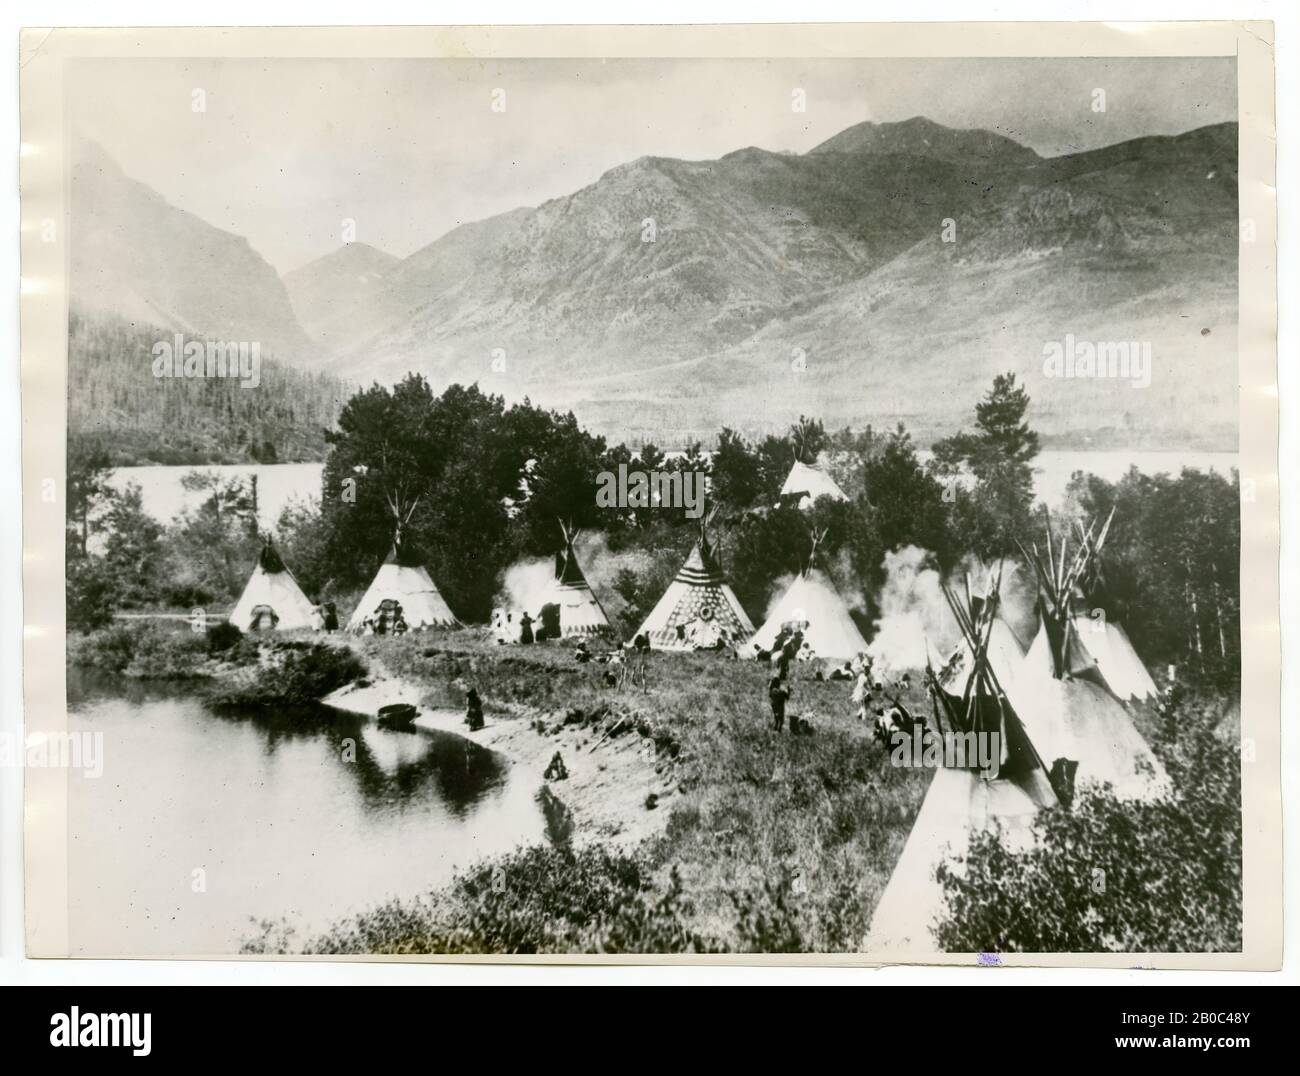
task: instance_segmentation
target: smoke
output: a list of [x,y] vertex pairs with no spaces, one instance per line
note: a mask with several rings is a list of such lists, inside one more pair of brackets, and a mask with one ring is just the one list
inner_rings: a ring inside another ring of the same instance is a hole
[[868,652],[878,667],[887,672],[900,672],[924,667],[927,655],[927,643],[936,657],[944,656],[956,644],[959,631],[941,590],[941,575],[932,565],[932,554],[916,546],[907,546],[886,554],[883,563],[886,579],[876,600],[880,613],[876,623],[876,633]]
[[763,620],[764,624],[770,618],[776,610],[777,605],[797,579],[797,575],[792,573],[778,577],[773,586],[765,610]]
[[[887,577],[878,597],[880,615],[869,653],[883,670],[899,672],[925,667],[927,642],[933,657],[942,660],[960,642],[960,631],[940,587],[941,577],[929,552],[912,545],[886,554],[883,564]],[[1000,614],[1026,647],[1032,641],[1037,625],[1035,584],[1013,561],[1003,562],[1000,590]],[[948,580],[953,592],[964,594],[967,578],[973,594],[983,594],[991,580],[988,567],[969,556]]]
[[[575,549],[583,574],[595,592],[608,617],[613,621],[626,608],[626,603],[612,587],[620,570],[627,569],[643,577],[655,562],[649,554],[633,550],[615,553],[611,551],[603,533],[594,531],[580,534]],[[517,562],[505,571],[495,604],[516,611],[527,611],[535,617],[548,599],[547,594],[555,576],[555,557],[525,559]]]
[[518,612],[526,611],[535,617],[546,600],[545,594],[555,575],[553,559],[541,558],[516,562],[505,573],[496,604]]

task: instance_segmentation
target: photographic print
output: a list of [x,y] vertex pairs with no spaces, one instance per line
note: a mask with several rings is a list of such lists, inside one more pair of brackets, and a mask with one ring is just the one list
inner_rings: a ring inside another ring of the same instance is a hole
[[516,31],[499,38],[448,31],[61,31],[24,42],[24,267],[47,282],[24,302],[28,604],[28,943],[33,955],[86,957],[655,958],[1264,967],[1280,952],[1275,442],[1271,46],[1231,23],[1121,31],[1063,24],[1051,28],[875,27]]

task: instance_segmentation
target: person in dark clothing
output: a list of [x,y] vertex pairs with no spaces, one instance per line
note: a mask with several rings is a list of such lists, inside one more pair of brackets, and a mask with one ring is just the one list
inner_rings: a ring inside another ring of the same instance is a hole
[[534,635],[532,625],[533,622],[531,616],[525,611],[520,618],[520,636],[519,640],[521,644],[530,644],[534,642]]
[[591,655],[585,640],[580,640],[575,650],[575,658],[578,663],[588,663],[591,659]]
[[779,676],[771,679],[769,684],[768,693],[776,731],[781,731],[784,725],[786,704],[790,696],[790,689]]
[[334,602],[330,601],[325,603],[324,608],[324,630],[330,632],[338,630],[339,624],[336,607]]
[[482,705],[476,689],[471,687],[467,692],[467,710],[465,723],[471,731],[478,731],[484,727],[484,721]]

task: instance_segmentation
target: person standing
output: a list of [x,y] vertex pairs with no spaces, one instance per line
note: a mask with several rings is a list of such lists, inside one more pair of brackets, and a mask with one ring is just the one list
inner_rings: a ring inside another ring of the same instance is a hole
[[773,676],[769,683],[768,694],[774,722],[774,728],[778,733],[782,730],[785,718],[786,705],[791,693],[789,688],[780,676]]

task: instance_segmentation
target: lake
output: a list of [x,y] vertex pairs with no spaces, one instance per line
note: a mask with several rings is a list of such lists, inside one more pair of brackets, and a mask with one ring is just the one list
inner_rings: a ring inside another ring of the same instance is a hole
[[[228,477],[258,476],[259,524],[264,530],[274,528],[284,507],[293,501],[319,496],[323,464],[317,463],[230,465],[195,468],[184,466],[152,466],[120,468],[113,472],[112,483],[117,489],[132,481],[141,485],[143,509],[165,524],[186,508],[199,505],[204,495],[184,490],[181,478],[192,470],[212,471]],[[1176,474],[1183,466],[1226,473],[1237,464],[1237,454],[1224,452],[1128,450],[1100,451],[1042,451],[1036,462],[1036,491],[1039,498],[1053,508],[1058,504],[1074,471],[1085,470],[1113,482],[1134,466],[1149,475],[1164,472]]]
[[97,779],[73,773],[69,781],[69,939],[73,957],[236,954],[242,941],[257,933],[255,921],[289,919],[299,943],[336,920],[394,897],[416,897],[450,880],[454,872],[481,859],[547,840],[545,817],[531,783],[516,778],[506,759],[458,736],[424,730],[399,733],[321,706],[291,713],[227,713],[208,708],[190,689],[68,669],[69,732],[102,732],[104,770]]

